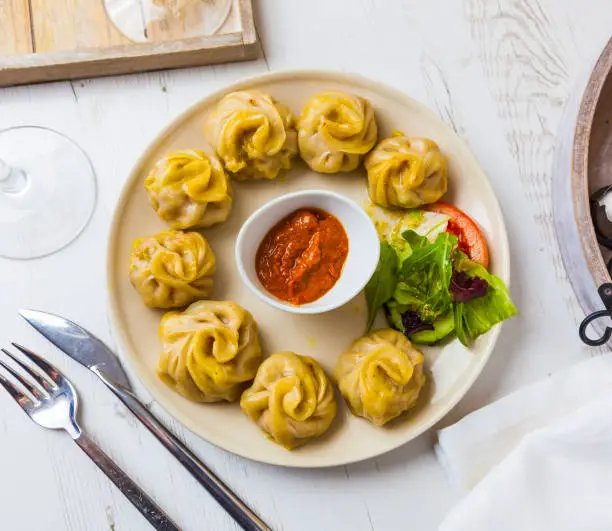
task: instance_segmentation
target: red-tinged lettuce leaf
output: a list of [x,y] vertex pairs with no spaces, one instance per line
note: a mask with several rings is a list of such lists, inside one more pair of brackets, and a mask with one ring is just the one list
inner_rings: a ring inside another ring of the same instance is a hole
[[488,272],[484,267],[469,260],[464,253],[456,250],[455,269],[473,278],[476,277],[484,280],[488,283],[486,295],[472,299],[468,302],[454,302],[454,310],[456,334],[460,341],[467,346],[479,336],[487,332],[495,325],[515,315],[517,311],[511,299],[508,291],[502,280]]
[[486,296],[487,293],[488,283],[485,279],[478,277],[471,277],[463,271],[456,271],[455,269],[452,276],[449,289],[455,302],[467,303],[476,298]]
[[417,312],[410,310],[408,310],[401,315],[401,320],[403,328],[404,333],[407,337],[418,332],[426,330],[433,330],[434,328],[433,324],[423,322]]

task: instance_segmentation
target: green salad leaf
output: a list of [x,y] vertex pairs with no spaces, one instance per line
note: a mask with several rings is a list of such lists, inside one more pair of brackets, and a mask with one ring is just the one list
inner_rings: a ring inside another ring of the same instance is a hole
[[457,243],[457,237],[445,232],[438,235],[434,243],[430,243],[426,238],[417,234],[413,231],[406,231],[402,235],[412,248],[412,253],[402,264],[398,282],[393,294],[393,299],[399,304],[417,313],[423,322],[431,323],[439,316],[449,311],[452,306],[452,298],[449,291],[449,286],[453,268],[452,255],[453,250]]
[[403,232],[401,236],[406,243],[410,246],[411,250],[422,248],[430,245],[430,243],[426,236],[419,235],[418,233],[412,230],[408,230]]
[[[431,234],[438,230],[448,221],[448,217],[443,215],[435,214],[433,218],[426,218],[424,210],[412,210],[403,216],[403,217],[384,238],[393,248],[397,254],[400,269],[405,260],[412,254],[413,248],[422,247],[430,244]],[[423,232],[422,225],[427,227],[427,232]],[[415,231],[421,227],[420,234]]]
[[391,327],[404,333],[405,333],[402,321],[402,314],[408,309],[407,306],[400,305],[393,299],[388,301],[385,305],[385,315],[388,323]]
[[454,314],[452,310],[434,320],[431,324],[433,328],[429,330],[418,331],[410,334],[406,334],[406,330],[403,321],[403,314],[411,309],[405,305],[398,304],[397,301],[392,299],[385,304],[386,314],[387,321],[391,327],[409,336],[410,340],[417,344],[433,344],[443,339],[454,331],[455,326],[454,321]]
[[482,266],[472,261],[457,248],[457,237],[446,232],[439,233],[434,242],[412,230],[396,231],[381,246],[379,264],[372,278],[366,286],[365,291],[368,308],[367,333],[371,328],[378,312],[384,306],[389,325],[405,334],[416,343],[429,344],[436,343],[454,332],[460,341],[467,346],[479,336],[487,332],[495,325],[517,313],[504,284],[497,276],[491,274]]
[[374,274],[365,287],[365,293],[368,309],[368,318],[366,328],[366,334],[371,329],[378,310],[392,297],[398,280],[398,258],[395,251],[392,246],[385,242],[381,242],[379,262]]
[[455,328],[454,316],[452,310],[446,314],[439,317],[432,323],[433,327],[433,330],[428,330],[418,331],[410,335],[410,340],[417,344],[433,344],[437,343],[451,334]]
[[517,311],[511,300],[508,290],[501,279],[491,274],[482,266],[472,261],[463,253],[457,249],[454,266],[457,271],[461,271],[472,277],[478,277],[484,279],[488,284],[486,296],[476,298],[466,303],[454,302],[454,310],[456,334],[459,340],[466,346],[479,336],[487,332],[495,325],[515,315]]
[[412,248],[408,241],[405,240],[400,232],[394,230],[386,239],[387,243],[391,246],[395,253],[397,257],[398,265],[400,269],[403,263],[412,253]]

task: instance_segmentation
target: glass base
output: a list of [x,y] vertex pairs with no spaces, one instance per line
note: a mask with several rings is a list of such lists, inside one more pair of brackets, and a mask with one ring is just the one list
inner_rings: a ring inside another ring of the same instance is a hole
[[12,171],[13,179],[0,180],[0,256],[15,259],[30,259],[49,255],[67,246],[81,233],[91,218],[96,202],[96,181],[93,166],[84,151],[69,138],[48,128],[32,126],[22,126],[0,131],[0,158]]
[[228,18],[232,7],[232,0],[103,0],[106,11],[108,16],[118,30],[133,42],[162,41],[205,36],[217,33]]

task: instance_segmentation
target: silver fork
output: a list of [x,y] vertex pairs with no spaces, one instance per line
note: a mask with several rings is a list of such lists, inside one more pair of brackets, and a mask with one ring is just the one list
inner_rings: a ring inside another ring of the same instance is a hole
[[17,402],[29,417],[36,423],[45,428],[65,430],[77,444],[112,481],[149,522],[155,529],[165,531],[180,531],[180,529],[150,497],[80,429],[76,419],[78,400],[76,391],[70,381],[55,367],[25,347],[12,343],[33,365],[28,365],[4,348],[0,350],[14,362],[22,371],[18,371],[0,359],[0,365],[23,386],[23,391],[0,373],[0,383]]

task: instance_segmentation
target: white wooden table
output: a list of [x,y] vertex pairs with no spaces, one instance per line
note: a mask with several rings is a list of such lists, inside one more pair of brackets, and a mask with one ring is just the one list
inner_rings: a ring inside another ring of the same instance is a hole
[[[125,178],[139,154],[166,123],[209,91],[244,77],[271,70],[311,67],[357,72],[395,86],[433,108],[469,143],[491,180],[505,213],[513,255],[511,292],[521,314],[506,325],[494,355],[478,382],[442,426],[514,389],[597,353],[580,345],[575,326],[582,313],[567,282],[556,244],[551,211],[551,166],[558,128],[566,101],[583,71],[591,66],[612,31],[611,0],[261,0],[255,5],[265,56],[257,62],[0,90],[0,128],[21,124],[38,124],[57,129],[78,141],[90,155],[98,175],[99,197],[93,220],[81,237],[66,249],[45,259],[21,262],[0,259],[0,342],[19,341],[46,355],[72,377],[82,398],[81,420],[103,448],[143,485],[186,530],[229,530],[237,527],[162,447],[91,374],[52,348],[15,314],[18,307],[40,308],[73,317],[113,346],[108,324],[105,278],[105,241],[111,215]],[[192,435],[152,404],[154,411],[276,530],[434,530],[457,500],[432,452],[434,431],[389,454],[360,464],[328,470],[289,470],[252,463],[219,450]],[[11,400],[0,392],[0,528],[4,530],[138,531],[150,529],[142,517],[65,435],[42,430],[27,419]]]

